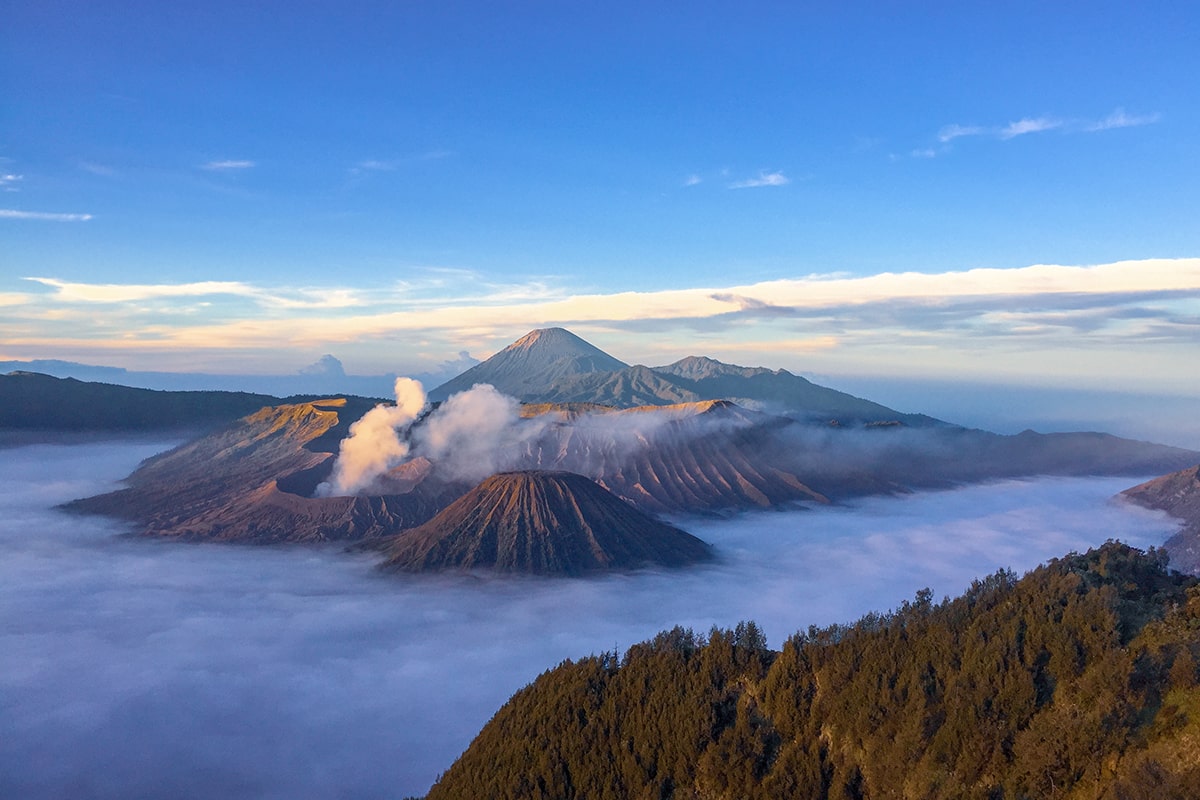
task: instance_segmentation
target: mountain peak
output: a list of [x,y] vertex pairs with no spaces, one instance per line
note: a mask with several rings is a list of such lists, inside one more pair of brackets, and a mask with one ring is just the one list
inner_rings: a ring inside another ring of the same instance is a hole
[[556,341],[587,343],[579,337],[562,327],[551,327],[532,330],[508,346],[506,349],[528,348],[538,344],[550,344]]
[[505,348],[502,352],[528,351],[533,352],[548,352],[561,356],[594,356],[599,355],[609,359],[617,365],[614,369],[625,368],[625,364],[605,353],[580,337],[561,327],[552,327],[532,330]]
[[429,522],[400,534],[389,549],[386,569],[418,571],[485,568],[503,572],[527,572],[539,574],[577,574],[609,569],[624,569],[648,566],[680,566],[712,558],[711,550],[704,542],[677,528],[658,521],[621,500],[589,478],[569,471],[523,471],[494,474],[442,511]]
[[481,383],[490,384],[503,393],[522,399],[537,399],[538,391],[564,380],[590,373],[607,373],[627,369],[626,364],[565,329],[558,327],[533,330],[486,360],[430,392],[429,399],[437,401]]
[[666,366],[654,368],[657,372],[669,374],[690,380],[700,380],[732,376],[750,378],[761,375],[774,375],[790,374],[783,370],[773,370],[763,367],[746,367],[728,364],[709,357],[692,355]]

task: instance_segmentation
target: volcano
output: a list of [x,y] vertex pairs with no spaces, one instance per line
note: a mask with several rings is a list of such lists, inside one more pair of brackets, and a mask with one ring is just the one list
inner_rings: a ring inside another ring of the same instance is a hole
[[943,425],[940,421],[921,414],[905,414],[873,402],[815,384],[785,370],[730,365],[705,357],[691,356],[661,368],[627,364],[562,328],[535,329],[483,362],[429,392],[429,399],[440,402],[477,384],[488,384],[524,403],[590,405],[624,408],[674,405],[722,399],[810,421],[827,422],[833,420],[845,426],[894,421],[918,427]]
[[489,569],[501,572],[572,575],[603,570],[640,568],[650,566],[677,567],[711,558],[711,549],[704,542],[677,528],[658,521],[611,494],[589,478],[573,473],[553,471],[521,471],[492,475],[425,524],[400,534],[387,552],[384,569],[414,571]]
[[[628,365],[563,328],[549,328],[533,330],[488,359],[429,392],[429,399],[435,401],[445,400],[451,395],[482,383],[490,384],[502,393],[521,399],[539,400],[548,393],[555,394],[551,387],[591,373],[608,374],[626,369]],[[544,397],[549,401],[557,401],[558,397]]]
[[169,537],[190,541],[249,542],[263,544],[335,541],[379,538],[426,521],[467,488],[426,478],[417,462],[384,477],[387,493],[369,497],[313,497],[317,483],[327,479],[339,444],[351,423],[371,408],[369,400],[338,398],[268,407],[223,428],[146,461],[127,479],[125,488],[65,504],[66,511],[104,514],[134,521],[133,533]]
[[[1094,433],[1000,435],[907,415],[818,386],[786,371],[738,367],[695,356],[663,368],[629,367],[565,330],[552,328],[532,332],[439,390],[487,382],[530,402],[486,455],[488,466],[469,480],[443,455],[400,463],[357,496],[317,497],[317,486],[328,479],[349,427],[376,404],[364,398],[326,398],[266,407],[143,464],[118,491],[69,503],[67,509],[127,518],[136,533],[187,539],[262,543],[381,540],[425,524],[468,490],[479,474],[519,470],[564,471],[583,475],[634,508],[648,514],[703,514],[828,503],[861,496],[1024,475],[1155,475],[1198,463],[1200,453]],[[569,546],[553,538],[520,556],[495,546],[496,569],[587,570],[609,561],[622,567],[642,557],[647,563],[670,564],[675,556],[653,550],[623,552],[620,536],[595,552],[593,562],[559,550]],[[602,527],[589,516],[576,523],[578,536],[605,543]],[[424,430],[441,408],[414,422],[410,433],[418,456]],[[531,530],[572,530],[566,523],[547,524],[535,517]],[[482,553],[463,554],[442,543],[467,566]],[[437,560],[442,549],[408,556]],[[720,395],[745,396],[745,406]]]

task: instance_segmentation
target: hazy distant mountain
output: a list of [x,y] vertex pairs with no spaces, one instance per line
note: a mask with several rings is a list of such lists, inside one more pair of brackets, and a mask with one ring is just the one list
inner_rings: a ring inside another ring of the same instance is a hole
[[88,382],[27,372],[15,372],[0,376],[0,430],[146,432],[172,429],[195,431],[233,420],[264,407],[280,403],[279,398],[267,395],[213,391],[156,391],[103,383]]
[[729,400],[807,419],[851,424],[899,420],[909,425],[938,424],[937,420],[918,414],[906,414],[848,394],[819,386],[784,370],[738,367],[703,357],[690,357],[663,367],[629,366],[562,328],[534,330],[489,359],[430,392],[431,399],[440,400],[484,382],[526,403],[590,403],[626,408],[647,405],[667,405],[713,400]]
[[909,424],[924,425],[938,422],[924,415],[901,413],[877,403],[814,384],[808,380],[782,369],[772,370],[761,367],[749,368],[726,364],[707,357],[689,356],[672,364],[653,368],[657,374],[674,376],[676,384],[704,397],[727,399],[744,404],[748,401],[779,412],[801,412],[815,420],[838,419],[857,421],[901,420]]
[[[0,374],[16,371],[35,372],[56,377],[116,384],[128,387],[167,391],[228,391],[264,394],[276,397],[349,395],[384,398],[393,396],[393,386],[398,374],[362,375],[347,374],[341,362],[332,355],[327,354],[293,374],[272,375],[191,373],[129,370],[120,367],[98,366],[58,360],[0,361]],[[455,358],[444,362],[431,370],[407,375],[428,386],[437,385],[479,361],[463,351]]]
[[1167,541],[1166,547],[1171,557],[1171,565],[1180,570],[1200,574],[1200,465],[1165,475],[1126,490],[1120,495],[1143,506],[1164,511],[1184,521],[1184,527]]
[[490,384],[503,393],[524,401],[566,401],[546,389],[580,375],[592,373],[608,373],[624,369],[629,366],[562,328],[547,328],[532,331],[483,362],[429,392],[430,399],[435,401],[446,400],[451,394],[467,390],[480,383]]
[[526,471],[492,475],[425,524],[400,534],[386,552],[385,568],[421,571],[453,569],[485,569],[503,572],[571,575],[609,569],[628,569],[649,566],[680,566],[711,558],[710,548],[700,540],[675,527],[664,524],[619,499],[586,477],[568,472]]

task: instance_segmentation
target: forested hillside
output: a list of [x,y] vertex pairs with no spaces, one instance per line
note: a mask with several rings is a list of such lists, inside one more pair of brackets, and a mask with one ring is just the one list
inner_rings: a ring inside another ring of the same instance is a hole
[[427,795],[436,798],[923,798],[1156,798],[1195,798],[1200,781],[1200,588],[1196,580],[1166,571],[1164,555],[1110,543],[1084,555],[1069,555],[1020,578],[1003,571],[975,583],[964,596],[935,605],[926,590],[893,614],[869,615],[854,624],[799,632],[774,653],[753,622],[702,636],[679,627],[627,650],[562,663],[513,696]]

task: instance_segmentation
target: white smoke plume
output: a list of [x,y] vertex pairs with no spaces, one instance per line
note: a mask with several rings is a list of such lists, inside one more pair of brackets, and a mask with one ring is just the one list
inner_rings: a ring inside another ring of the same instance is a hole
[[476,384],[472,389],[452,395],[413,432],[414,453],[429,458],[445,476],[465,481],[476,482],[497,472],[513,468],[521,457],[526,443],[540,434],[547,423],[543,420],[521,419],[519,401],[500,392],[489,384]]
[[394,386],[396,405],[379,404],[349,427],[349,434],[341,443],[330,481],[319,485],[315,494],[320,497],[355,495],[368,488],[386,471],[404,460],[409,452],[409,445],[400,438],[402,434],[426,406],[426,395],[420,382],[406,377],[396,378]]
[[675,408],[587,413],[569,420],[559,413],[522,418],[520,402],[487,384],[477,384],[472,389],[453,395],[411,430],[412,455],[425,457],[434,464],[442,477],[475,483],[497,472],[516,469],[564,469],[593,477],[603,471],[603,466],[618,464],[658,445],[660,432],[672,423],[686,420],[690,424],[671,435],[688,438],[702,436],[746,423],[739,418],[696,418],[694,410]]

